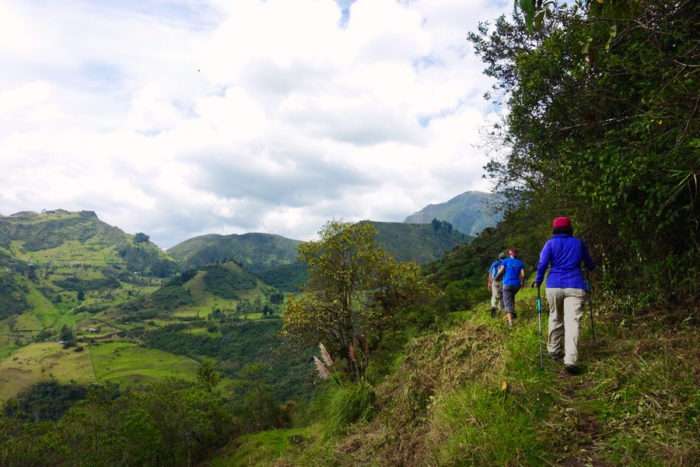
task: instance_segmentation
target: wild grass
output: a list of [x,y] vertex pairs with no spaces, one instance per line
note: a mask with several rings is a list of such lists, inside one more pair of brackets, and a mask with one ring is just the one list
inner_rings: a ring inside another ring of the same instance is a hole
[[[700,329],[680,310],[674,319],[662,318],[666,311],[631,322],[608,315],[602,307],[597,319],[597,341],[592,339],[588,309],[582,324],[580,355],[584,373],[575,377],[564,373],[562,363],[553,361],[545,354],[543,370],[539,366],[539,342],[534,304],[535,290],[525,289],[518,296],[518,319],[513,329],[490,317],[488,304],[452,315],[452,324],[441,331],[411,339],[401,354],[381,367],[388,371],[375,388],[372,417],[348,417],[336,423],[328,412],[344,413],[340,408],[354,406],[348,388],[336,388],[311,402],[307,415],[296,422],[311,428],[303,450],[279,443],[276,449],[265,449],[265,440],[271,440],[275,432],[254,435],[261,452],[270,453],[249,464],[240,459],[227,465],[379,465],[506,465],[589,465],[694,466],[700,458]],[[247,452],[251,438],[244,438],[239,448]]]
[[303,428],[272,430],[242,436],[237,444],[231,446],[218,455],[209,466],[213,467],[246,466],[257,466],[262,467],[279,465],[276,460],[285,453],[294,451],[301,459],[315,459],[306,465],[312,465],[322,457],[320,452],[313,450],[309,451],[309,441],[320,434],[317,426]]
[[374,390],[365,380],[354,384],[348,383],[333,389],[330,393],[327,404],[325,408],[326,414],[326,433],[330,435],[336,435],[345,431],[351,424],[361,422],[367,422],[371,420],[375,414],[375,410],[376,395]]

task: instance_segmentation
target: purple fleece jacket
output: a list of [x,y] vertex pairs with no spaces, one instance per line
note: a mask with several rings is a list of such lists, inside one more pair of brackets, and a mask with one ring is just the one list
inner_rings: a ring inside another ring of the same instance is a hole
[[556,234],[547,241],[542,250],[537,268],[536,282],[541,285],[547,268],[551,266],[546,286],[548,288],[568,288],[587,289],[581,269],[582,261],[588,270],[593,270],[595,266],[583,241],[569,234]]

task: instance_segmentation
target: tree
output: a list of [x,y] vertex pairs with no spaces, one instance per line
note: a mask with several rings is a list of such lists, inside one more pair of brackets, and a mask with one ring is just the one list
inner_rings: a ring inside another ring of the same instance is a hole
[[67,325],[63,325],[60,332],[59,337],[63,344],[64,348],[66,348],[75,345],[76,339],[72,328]]
[[140,232],[134,235],[134,242],[137,243],[145,243],[149,242],[150,238],[149,236],[144,233]]
[[272,394],[270,386],[265,381],[265,373],[269,368],[260,364],[249,364],[242,368],[239,375],[240,379],[236,380],[233,386],[238,403],[234,405],[235,409],[247,421],[249,431],[260,431],[279,425],[279,421],[282,417],[281,411]]
[[[584,1],[568,5],[524,0],[519,2],[525,13],[510,20],[501,17],[492,29],[483,24],[478,33],[469,35],[477,52],[486,64],[486,74],[496,79],[496,99],[505,99],[510,107],[505,122],[495,128],[492,135],[510,151],[505,158],[494,159],[486,168],[515,206],[538,205],[549,216],[564,214],[573,215],[578,230],[604,260],[605,280],[618,291],[627,289],[633,297],[642,285],[646,294],[674,299],[699,295],[700,270],[691,258],[700,247],[700,137],[700,102],[697,91],[700,85],[697,25],[700,20],[700,2],[665,0],[615,1]],[[534,21],[538,12],[542,21]]]
[[417,303],[429,296],[431,289],[423,279],[417,266],[410,263],[400,264],[376,245],[376,229],[369,223],[349,224],[330,221],[320,232],[321,240],[300,244],[299,251],[301,260],[307,264],[310,276],[303,294],[288,300],[284,318],[284,332],[304,345],[315,346],[322,341],[336,359],[344,360],[347,374],[354,379],[362,378],[367,365],[370,352],[379,344],[384,333],[397,324],[400,310]]
[[265,304],[263,307],[262,312],[263,316],[268,317],[273,315],[274,314],[274,310],[273,309],[269,304]]
[[77,292],[77,300],[81,302],[85,299],[85,293],[83,289],[79,289]]
[[207,360],[202,363],[198,369],[197,375],[197,379],[199,383],[206,387],[208,391],[211,391],[218,385],[221,380],[221,376],[217,373],[212,363]]
[[274,293],[270,295],[270,302],[275,305],[281,305],[284,301],[284,294],[280,293]]

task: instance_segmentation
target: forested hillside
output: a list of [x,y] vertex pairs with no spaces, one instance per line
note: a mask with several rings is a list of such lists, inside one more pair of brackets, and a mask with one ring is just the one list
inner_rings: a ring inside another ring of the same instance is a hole
[[176,273],[177,265],[143,234],[130,235],[101,221],[91,211],[73,212],[58,210],[40,213],[24,212],[0,218],[0,302],[3,306],[0,310],[0,356],[40,335],[45,339],[57,336],[63,325],[74,326],[79,319],[158,285],[162,278]]
[[475,236],[486,228],[495,226],[502,217],[501,205],[503,200],[496,194],[474,191],[468,191],[442,203],[428,205],[419,211],[407,217],[404,222],[409,223],[426,224],[435,219],[448,222],[458,231],[468,235]]
[[[183,270],[200,267],[208,264],[230,260],[240,263],[244,268],[260,277],[263,281],[284,291],[298,291],[307,278],[305,265],[297,261],[299,246],[301,242],[276,235],[252,233],[240,235],[207,235],[190,239],[175,246],[168,250],[168,254],[177,260]],[[377,230],[377,242],[398,260],[425,263],[435,260],[458,245],[468,242],[471,238],[453,229],[449,223],[443,222],[428,223],[427,225],[394,223],[371,221],[362,221],[371,223]]]

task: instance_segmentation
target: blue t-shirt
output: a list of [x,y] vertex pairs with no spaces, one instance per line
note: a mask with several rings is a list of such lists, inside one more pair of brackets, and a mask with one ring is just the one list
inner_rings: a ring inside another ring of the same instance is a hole
[[489,268],[489,273],[491,278],[494,279],[497,274],[498,270],[502,264],[502,260],[495,260],[491,265]]
[[505,273],[503,279],[503,286],[521,286],[520,274],[522,270],[523,271],[525,267],[524,263],[520,260],[516,258],[508,258],[504,260],[503,259],[502,264],[505,268]]

